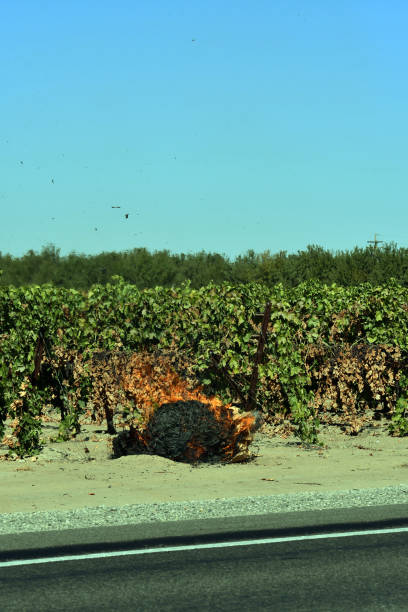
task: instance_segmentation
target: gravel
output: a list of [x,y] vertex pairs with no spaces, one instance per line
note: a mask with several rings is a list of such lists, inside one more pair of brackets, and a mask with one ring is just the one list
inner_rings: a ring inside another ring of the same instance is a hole
[[370,489],[355,489],[321,493],[309,492],[268,496],[229,498],[217,498],[212,500],[126,505],[118,507],[100,506],[63,511],[43,511],[27,513],[21,512],[0,515],[0,535],[27,532],[32,532],[115,525],[125,525],[194,519],[215,518],[285,512],[328,509],[333,508],[346,508],[408,503],[408,484]]

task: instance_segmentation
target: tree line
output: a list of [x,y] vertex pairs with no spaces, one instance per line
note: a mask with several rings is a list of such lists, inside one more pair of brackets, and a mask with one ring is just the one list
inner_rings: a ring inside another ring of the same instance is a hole
[[345,287],[367,282],[379,286],[393,276],[402,286],[408,286],[408,249],[400,248],[394,242],[380,247],[368,246],[364,249],[356,247],[351,251],[338,251],[334,253],[316,245],[308,245],[306,249],[293,254],[283,251],[273,254],[268,250],[259,254],[250,250],[232,260],[225,255],[201,251],[195,254],[172,254],[167,250],[149,252],[145,247],[122,252],[104,252],[94,255],[72,253],[63,257],[56,245],[47,245],[39,252],[30,250],[20,258],[0,253],[0,285],[24,286],[51,283],[55,286],[87,290],[94,284],[105,284],[115,275],[120,275],[127,282],[141,289],[159,286],[167,287],[179,285],[189,279],[194,289],[212,283],[219,284],[226,281],[232,284],[258,282],[270,286],[280,283],[285,287],[294,287],[304,281],[315,279],[327,284],[335,283]]

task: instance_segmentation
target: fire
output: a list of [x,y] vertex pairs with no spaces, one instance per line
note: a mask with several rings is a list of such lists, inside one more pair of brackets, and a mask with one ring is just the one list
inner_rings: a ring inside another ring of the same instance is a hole
[[[203,411],[208,410],[208,428],[211,429],[210,421],[217,431],[222,447],[222,460],[229,462],[245,461],[250,457],[248,447],[253,438],[253,433],[259,426],[259,421],[251,411],[243,414],[231,404],[225,405],[218,397],[205,395],[202,385],[192,386],[176,372],[168,360],[144,353],[132,355],[123,383],[124,388],[132,397],[136,406],[142,413],[143,423],[136,428],[131,426],[130,436],[147,449],[151,441],[152,424],[156,419],[155,432],[159,426],[157,420],[160,414],[166,419],[165,409],[172,410],[179,408],[184,409],[193,404],[201,417]],[[182,430],[185,438],[187,429],[192,432],[184,447],[184,454],[178,460],[195,462],[207,455],[210,449],[203,444],[199,434],[194,430],[194,426],[190,423],[190,430],[186,425]],[[172,416],[172,423],[169,431],[172,435],[180,424],[173,420],[177,417]],[[201,420],[201,428],[207,424]]]

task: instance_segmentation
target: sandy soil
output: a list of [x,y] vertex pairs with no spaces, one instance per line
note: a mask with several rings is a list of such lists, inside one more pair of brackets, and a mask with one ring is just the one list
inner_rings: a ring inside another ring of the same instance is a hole
[[[326,445],[322,448],[301,446],[295,437],[282,438],[273,433],[267,424],[256,433],[250,448],[255,457],[247,463],[219,464],[202,464],[196,467],[157,456],[142,454],[111,458],[107,442],[113,437],[105,432],[104,425],[83,424],[81,432],[75,439],[60,444],[48,440],[58,432],[58,421],[47,422],[42,437],[48,442],[38,457],[14,461],[0,461],[0,513],[21,511],[60,510],[103,505],[114,506],[137,503],[148,503],[280,494],[310,491],[327,491],[388,486],[408,483],[408,437],[396,438],[388,435],[386,423],[376,423],[366,427],[358,436],[347,436],[335,427],[321,427],[320,438]],[[6,448],[0,446],[0,455],[5,453]]]

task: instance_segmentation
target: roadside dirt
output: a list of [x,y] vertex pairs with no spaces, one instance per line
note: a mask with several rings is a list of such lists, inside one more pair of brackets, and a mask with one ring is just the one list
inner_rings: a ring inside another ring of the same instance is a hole
[[[58,443],[49,441],[58,434],[58,419],[44,423],[43,436],[45,447],[39,456],[22,460],[0,462],[0,513],[60,510],[103,505],[118,506],[127,504],[198,500],[312,491],[328,491],[388,486],[408,483],[408,437],[398,438],[389,436],[385,421],[367,426],[358,436],[347,436],[336,427],[321,426],[320,438],[325,444],[323,448],[302,446],[294,436],[283,438],[276,434],[271,426],[265,425],[256,433],[250,448],[255,458],[245,463],[191,465],[148,454],[128,455],[113,459],[107,444],[113,438],[105,430],[105,426],[83,422],[80,433],[75,439]],[[0,456],[5,454],[7,447],[0,445]]]

